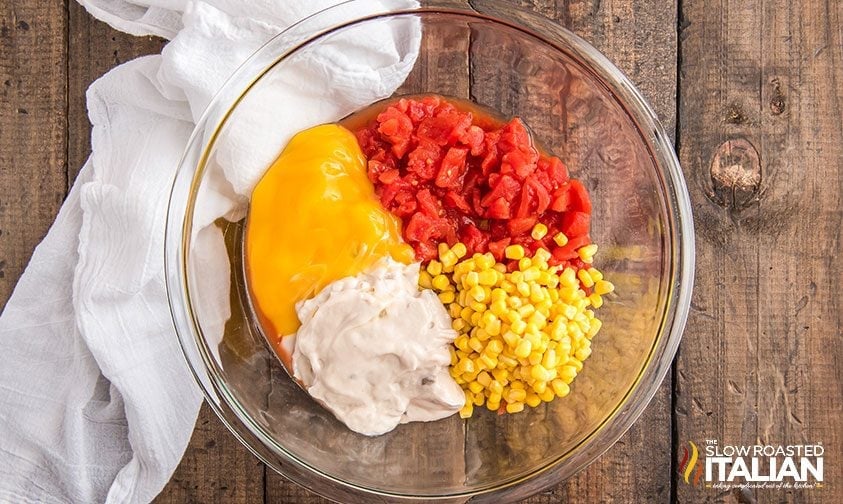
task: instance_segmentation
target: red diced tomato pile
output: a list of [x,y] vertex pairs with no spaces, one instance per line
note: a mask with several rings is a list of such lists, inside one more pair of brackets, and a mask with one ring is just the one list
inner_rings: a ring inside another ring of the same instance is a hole
[[[579,180],[571,179],[565,166],[557,157],[541,155],[537,150],[524,124],[517,118],[505,123],[462,110],[438,96],[428,96],[418,99],[401,99],[387,107],[372,123],[356,132],[359,142],[368,161],[368,175],[382,204],[403,221],[403,238],[413,246],[418,260],[427,261],[437,257],[437,244],[445,241],[450,247],[459,241],[465,244],[469,253],[490,251],[498,261],[504,262],[504,248],[512,244],[520,244],[531,253],[540,247],[552,252],[552,264],[569,264],[582,268],[576,250],[590,243],[589,231],[592,208],[587,190]],[[536,223],[543,223],[549,231],[538,241],[530,235]],[[553,238],[562,231],[569,240],[564,246],[557,245]]]

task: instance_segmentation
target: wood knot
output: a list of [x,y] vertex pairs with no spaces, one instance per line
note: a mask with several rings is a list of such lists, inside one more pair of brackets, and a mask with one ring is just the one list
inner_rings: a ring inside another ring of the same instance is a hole
[[774,78],[771,82],[772,88],[772,95],[770,103],[770,107],[772,115],[780,115],[785,111],[786,105],[786,101],[781,89],[781,83],[778,78]]
[[710,175],[713,186],[713,199],[718,205],[735,210],[740,210],[747,207],[753,202],[757,200],[762,177],[760,160],[758,152],[750,142],[744,139],[734,139],[725,142],[719,146],[712,160],[710,168]]

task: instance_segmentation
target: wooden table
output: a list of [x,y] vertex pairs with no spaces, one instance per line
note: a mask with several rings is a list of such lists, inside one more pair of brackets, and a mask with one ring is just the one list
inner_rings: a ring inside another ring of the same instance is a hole
[[[675,367],[640,420],[615,446],[580,475],[526,502],[843,502],[843,346],[841,342],[841,196],[843,183],[843,2],[830,0],[518,0],[573,30],[606,54],[636,82],[674,138],[687,179],[696,218],[697,274],[691,314]],[[72,0],[1,0],[0,15],[0,299],[7,299],[35,247],[48,229],[90,148],[84,93],[90,83],[113,66],[142,54],[159,53],[164,41],[122,34],[93,19]],[[324,500],[268,471],[229,434],[207,407],[203,407],[186,456],[157,502],[316,503]],[[822,443],[826,448],[824,489],[721,492],[687,485],[677,472],[681,450],[691,440],[702,443],[709,438],[732,444]]]

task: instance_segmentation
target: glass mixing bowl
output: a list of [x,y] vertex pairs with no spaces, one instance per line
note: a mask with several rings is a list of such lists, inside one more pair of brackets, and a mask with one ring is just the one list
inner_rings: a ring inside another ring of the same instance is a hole
[[[625,76],[589,44],[547,19],[515,9],[502,1],[472,1],[390,2],[388,8],[379,2],[355,0],[313,15],[275,37],[253,55],[228,81],[197,124],[176,177],[170,201],[166,242],[166,269],[171,308],[183,352],[210,405],[235,436],[272,469],[324,496],[343,502],[443,501],[502,502],[523,498],[573,475],[610,447],[641,414],[668,370],[680,340],[688,311],[693,274],[693,227],[688,195],[672,145],[649,106]],[[499,415],[479,407],[468,421],[455,416],[437,422],[406,424],[383,436],[367,437],[351,432],[295,385],[267,345],[255,320],[244,287],[241,245],[250,189],[293,133],[316,124],[335,121],[378,100],[398,95],[434,93],[469,99],[508,117],[521,116],[543,148],[563,158],[573,175],[586,183],[594,203],[591,237],[601,247],[595,262],[617,288],[598,312],[604,326],[593,342],[593,352],[566,397],[514,415]]]

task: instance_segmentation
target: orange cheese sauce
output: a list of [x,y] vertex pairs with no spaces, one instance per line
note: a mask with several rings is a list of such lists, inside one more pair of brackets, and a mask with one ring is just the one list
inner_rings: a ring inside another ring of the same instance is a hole
[[289,364],[289,357],[280,346],[281,339],[296,332],[300,324],[295,311],[295,304],[314,295],[330,283],[341,278],[355,275],[387,255],[407,265],[413,261],[413,250],[401,240],[401,222],[382,207],[367,176],[366,160],[353,133],[340,125],[330,124],[315,127],[298,133],[288,144],[257,185],[252,194],[245,238],[246,276],[253,304],[267,337],[281,358]]

